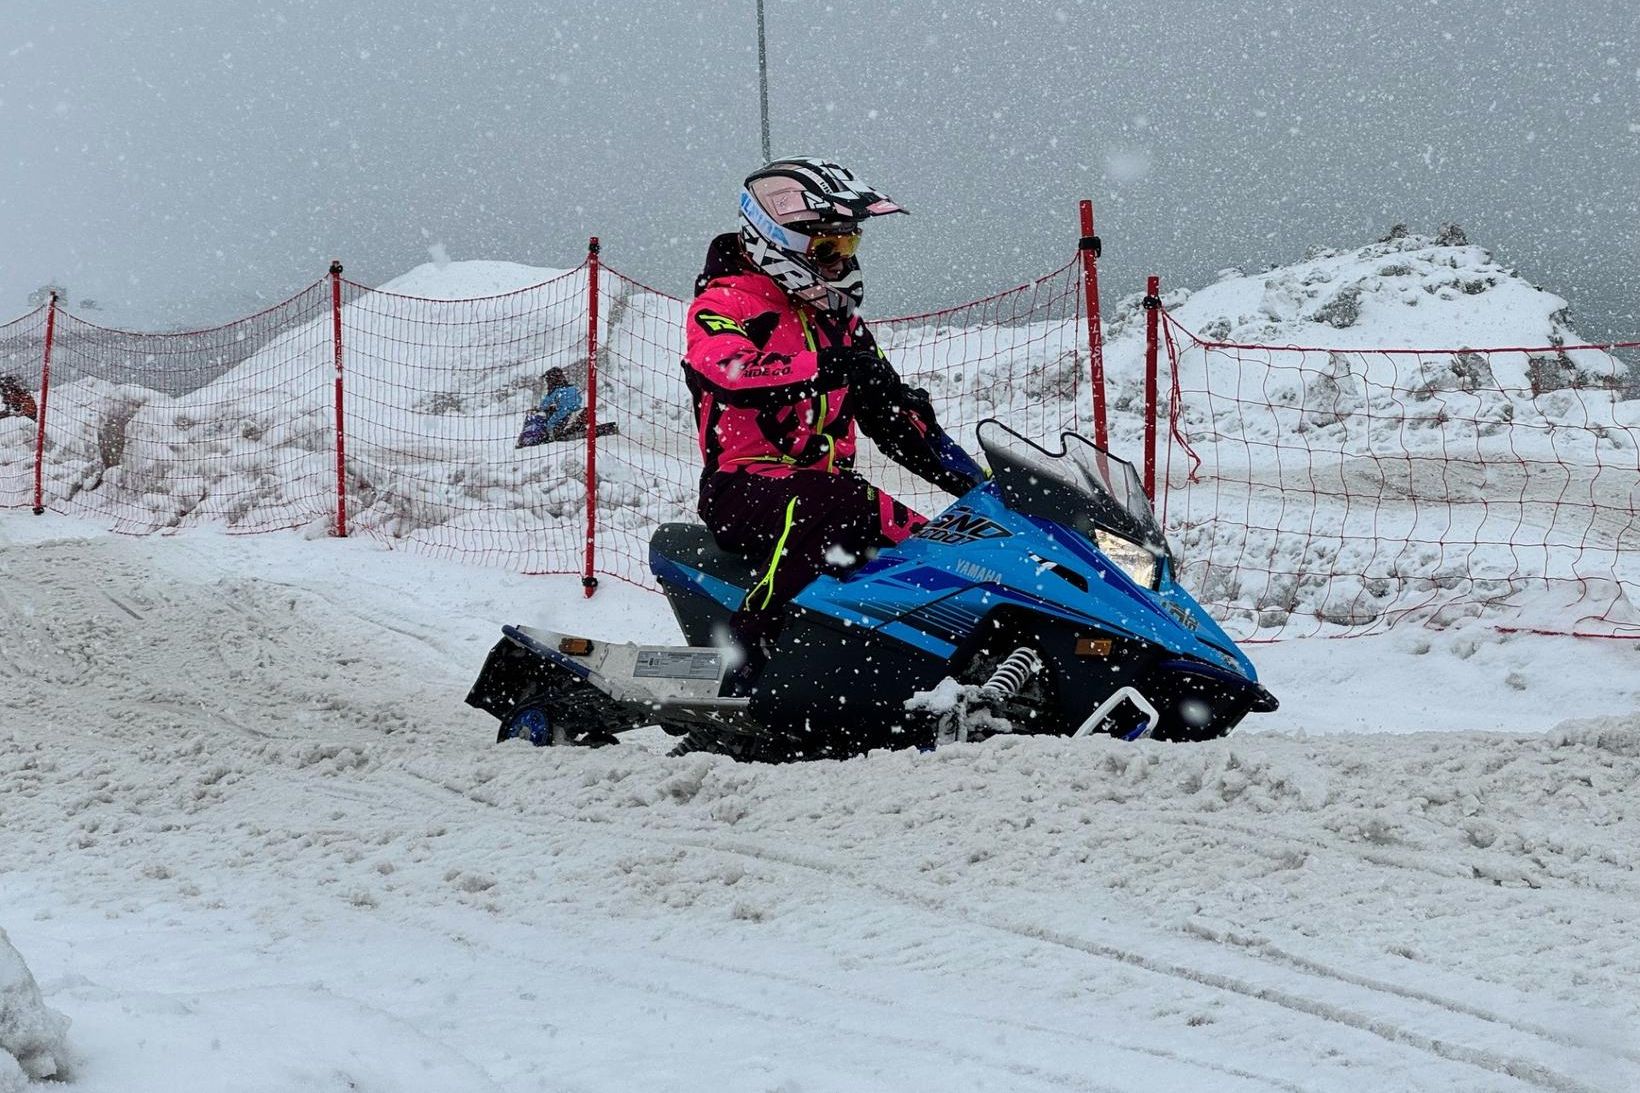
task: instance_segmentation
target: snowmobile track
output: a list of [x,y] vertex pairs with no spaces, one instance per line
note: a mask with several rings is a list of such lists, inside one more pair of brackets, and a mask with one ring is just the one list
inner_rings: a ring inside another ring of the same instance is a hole
[[[1262,958],[1309,973],[1339,980],[1376,992],[1395,995],[1519,1031],[1553,1043],[1571,1047],[1589,1048],[1595,1045],[1571,1037],[1566,1032],[1535,1023],[1515,1019],[1499,1012],[1434,993],[1335,968],[1299,954],[1288,952],[1267,939],[1213,928],[1197,920],[1190,920],[1184,926],[1188,932],[1216,944],[1234,946],[1255,952]],[[1640,1051],[1619,1046],[1603,1045],[1600,1049],[1640,1064]]]
[[[1306,1087],[1273,1075],[1263,1074],[1178,1052],[1120,1040],[1084,1028],[1066,1029],[1008,1019],[984,1012],[984,1022],[1087,1047],[1094,1044],[1291,1093],[1305,1093]],[[895,895],[889,889],[849,876],[828,863],[770,852],[767,848],[654,834],[613,831],[599,823],[600,835],[621,837],[637,846],[652,849],[656,844],[739,857],[812,872],[882,894]],[[1080,1074],[1048,1072],[1045,1068],[1012,1063],[1000,1065],[986,1055],[961,1050],[961,1058],[1013,1076],[1043,1082],[1055,1088],[1085,1090],[1091,1093],[1120,1093],[1124,1088],[1092,1082]],[[647,992],[720,1007],[777,1025],[794,1023],[817,1028],[826,1027],[804,1015],[770,1013],[664,983],[632,980],[625,984]],[[428,802],[447,805],[452,797],[491,816],[500,806],[473,796],[441,776],[424,774],[400,765],[399,770],[420,786],[413,791]],[[764,969],[673,955],[670,959],[729,972],[746,978],[765,978],[828,992],[837,990],[833,985],[806,982],[799,977]],[[935,1055],[952,1053],[953,1046],[886,1034],[876,1027],[865,1034],[885,1045],[922,1051]],[[574,968],[606,978],[610,969],[496,950],[498,954],[547,966]],[[569,811],[548,808],[535,813],[569,825],[591,822]],[[373,792],[350,792],[339,786],[326,786],[326,795],[368,804]],[[973,1011],[923,1011],[923,1017],[968,1021],[980,1016]],[[850,997],[858,1001],[878,1001],[889,1014],[899,1002],[851,990]],[[924,900],[900,898],[900,902],[928,906]],[[862,1035],[861,1029],[837,1029],[852,1036]],[[436,932],[446,928],[427,921],[425,927]],[[1036,941],[1029,933],[1012,932],[1026,941]],[[968,920],[952,918],[961,925]]]
[[[1428,992],[1399,989],[1374,978],[1343,972],[1317,961],[1289,959],[1278,949],[1244,944],[1234,938],[1187,926],[1185,932],[1208,944],[1213,951],[1252,961],[1253,966],[1232,973],[1189,966],[1126,946],[1093,940],[1053,927],[956,905],[932,887],[882,883],[822,857],[779,850],[744,841],[688,837],[645,830],[629,837],[637,843],[734,855],[766,863],[811,871],[966,925],[987,928],[1025,940],[1132,967],[1172,980],[1211,988],[1370,1035],[1432,1057],[1514,1079],[1528,1087],[1565,1093],[1610,1093],[1519,1051],[1476,1047],[1449,1037],[1426,1035],[1400,1021],[1372,1014],[1377,999],[1396,999],[1395,1006],[1375,1006],[1386,1011],[1404,1010],[1407,1001],[1430,1008],[1432,1017],[1478,1023],[1475,1039],[1514,1043],[1528,1035],[1553,1054],[1592,1048],[1564,1033]],[[1269,968],[1300,976],[1321,988],[1308,991],[1257,980]],[[443,792],[491,809],[495,805],[475,798],[443,779],[400,768]],[[573,811],[548,807],[539,811],[562,825],[589,822]],[[1316,997],[1329,991],[1354,995],[1347,1003]],[[598,824],[601,835],[626,835]],[[1631,1060],[1635,1054],[1625,1050],[1618,1053]]]
[[[848,870],[795,855],[713,841],[669,839],[665,841],[700,849],[727,852],[823,872],[830,876],[975,925],[1146,970],[1155,974],[1222,990],[1346,1027],[1350,1027],[1439,1058],[1468,1065],[1560,1093],[1604,1093],[1600,1089],[1521,1055],[1476,1048],[1439,1037],[1427,1036],[1395,1022],[1283,988],[1256,983],[1248,974],[1233,975],[1183,965],[1121,946],[1096,941],[1036,923],[1019,922],[994,914],[954,906],[931,889],[888,885],[851,875]],[[1385,989],[1373,980],[1341,973],[1321,963],[1310,961],[1290,966],[1301,974],[1370,992],[1368,996],[1386,994],[1427,1003],[1448,1015],[1468,1017],[1539,1038],[1558,1048],[1582,1047],[1559,1033],[1532,1027],[1431,994],[1421,998],[1412,993]]]

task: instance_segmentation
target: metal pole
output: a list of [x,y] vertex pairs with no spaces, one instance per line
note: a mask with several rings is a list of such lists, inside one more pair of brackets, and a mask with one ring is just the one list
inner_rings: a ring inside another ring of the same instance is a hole
[[760,95],[761,130],[761,146],[764,163],[771,161],[771,150],[768,93],[767,57],[763,0],[756,1]]

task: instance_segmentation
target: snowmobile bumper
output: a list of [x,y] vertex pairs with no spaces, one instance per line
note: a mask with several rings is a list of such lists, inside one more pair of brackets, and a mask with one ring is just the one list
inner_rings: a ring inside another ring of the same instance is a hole
[[1274,712],[1280,704],[1268,688],[1236,671],[1194,659],[1176,658],[1161,661],[1152,667],[1139,689],[1157,703],[1160,718],[1150,735],[1161,740],[1205,740],[1227,735],[1249,712]]
[[573,739],[604,740],[626,730],[657,724],[680,731],[696,725],[742,732],[751,731],[744,718],[748,699],[719,697],[725,666],[722,652],[714,648],[650,646],[605,642],[522,626],[504,626],[502,639],[493,647],[465,702],[494,716],[506,727],[526,710],[536,709]]

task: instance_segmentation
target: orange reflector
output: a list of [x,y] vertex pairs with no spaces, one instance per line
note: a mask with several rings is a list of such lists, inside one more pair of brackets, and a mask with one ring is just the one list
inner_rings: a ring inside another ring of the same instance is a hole
[[586,656],[592,652],[592,643],[589,639],[578,637],[565,637],[560,640],[558,648],[561,653],[574,656]]
[[1108,638],[1092,638],[1084,637],[1078,639],[1076,647],[1076,655],[1083,657],[1107,657],[1113,649],[1113,640]]

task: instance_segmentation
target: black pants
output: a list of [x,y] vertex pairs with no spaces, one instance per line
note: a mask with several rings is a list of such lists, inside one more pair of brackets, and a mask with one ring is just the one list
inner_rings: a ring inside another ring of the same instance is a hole
[[924,524],[926,519],[853,473],[834,474],[818,471],[801,471],[782,477],[720,471],[703,477],[699,513],[722,549],[741,554],[750,561],[758,578],[732,623],[738,638],[773,638],[785,604],[820,573],[844,571],[873,550],[901,541]]

